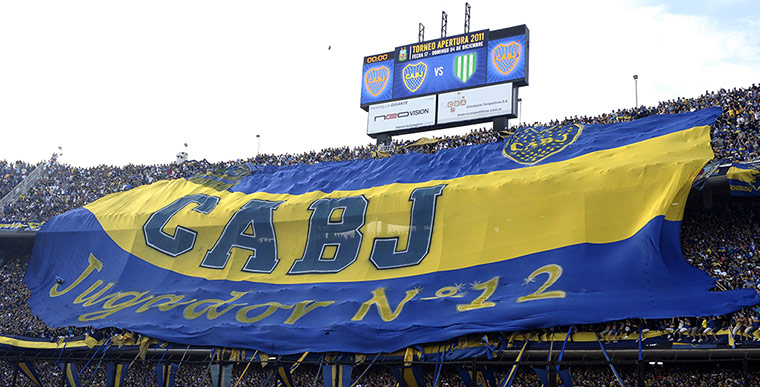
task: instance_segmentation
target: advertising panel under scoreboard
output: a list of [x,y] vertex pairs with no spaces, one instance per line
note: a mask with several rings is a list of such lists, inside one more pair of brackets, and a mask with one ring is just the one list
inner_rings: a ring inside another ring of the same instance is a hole
[[506,116],[514,114],[514,107],[513,88],[511,83],[481,87],[479,88],[457,91],[438,95],[437,123],[442,124],[491,118],[498,116]]
[[436,118],[436,96],[427,96],[416,98],[371,105],[368,117],[368,135],[393,131],[405,130],[434,125]]
[[394,51],[365,57],[363,65],[361,98],[360,105],[366,110],[372,104],[488,85],[509,82],[518,87],[528,85],[528,56],[529,32],[525,25],[498,30],[484,30],[423,42],[399,46]]

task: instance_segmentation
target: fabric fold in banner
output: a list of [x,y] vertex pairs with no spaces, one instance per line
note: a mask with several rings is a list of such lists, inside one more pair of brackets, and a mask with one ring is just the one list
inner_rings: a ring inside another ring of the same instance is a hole
[[433,154],[408,153],[388,158],[282,166],[251,166],[185,179],[163,181],[110,195],[47,221],[37,235],[25,280],[31,291],[29,302],[33,312],[50,326],[119,327],[172,343],[251,349],[279,355],[314,352],[376,353],[393,351],[419,343],[439,342],[469,334],[526,330],[636,318],[720,315],[760,302],[758,294],[750,288],[713,293],[714,279],[685,262],[680,247],[680,226],[691,183],[712,155],[709,128],[721,111],[711,108],[691,113],[656,116],[615,124],[525,128],[499,142],[443,150]]

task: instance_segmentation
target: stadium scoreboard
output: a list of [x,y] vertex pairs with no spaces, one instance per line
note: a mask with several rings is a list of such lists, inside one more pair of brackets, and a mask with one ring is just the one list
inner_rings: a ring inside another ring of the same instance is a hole
[[364,57],[363,63],[361,97],[360,106],[369,112],[367,133],[371,136],[403,134],[487,121],[498,116],[515,117],[517,88],[528,85],[528,61],[529,31],[525,25],[498,30],[481,30],[460,35],[396,47],[394,51]]

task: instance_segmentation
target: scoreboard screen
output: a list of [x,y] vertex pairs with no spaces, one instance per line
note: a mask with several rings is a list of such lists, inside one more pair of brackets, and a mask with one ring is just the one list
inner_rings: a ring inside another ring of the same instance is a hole
[[368,104],[391,100],[392,96],[393,73],[394,65],[394,53],[392,52],[365,57],[364,62],[361,97],[361,103],[363,106]]
[[528,85],[528,28],[523,25],[495,31],[483,30],[455,36],[397,47],[394,51],[365,57],[363,65],[361,99],[360,105],[366,110],[372,104],[494,84],[512,82],[517,86]]
[[393,99],[411,97],[473,86],[484,85],[486,78],[486,47],[488,31],[480,31],[474,33],[405,46],[396,48],[395,53],[393,93]]

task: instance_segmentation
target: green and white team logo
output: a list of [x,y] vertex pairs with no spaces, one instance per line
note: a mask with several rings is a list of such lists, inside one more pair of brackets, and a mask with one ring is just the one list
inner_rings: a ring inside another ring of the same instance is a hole
[[467,82],[474,73],[476,68],[476,53],[470,53],[468,54],[460,55],[455,57],[455,76],[463,82]]

